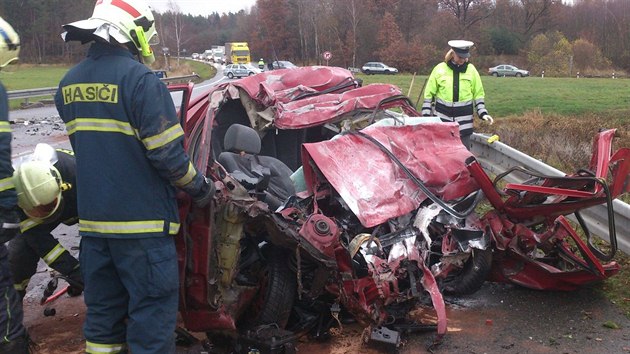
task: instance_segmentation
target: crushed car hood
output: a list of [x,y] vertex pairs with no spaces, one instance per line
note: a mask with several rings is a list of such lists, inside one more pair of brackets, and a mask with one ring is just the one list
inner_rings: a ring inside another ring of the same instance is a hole
[[[305,162],[310,160],[330,183],[365,227],[371,227],[385,222],[391,218],[403,215],[417,208],[427,197],[418,187],[412,179],[377,146],[365,138],[355,135],[345,135],[333,140],[303,145],[304,176],[308,190],[311,194],[320,182],[312,164]],[[478,185],[467,170],[465,161],[472,155],[460,141],[458,123],[423,123],[423,124],[392,127],[384,127],[378,126],[366,128],[362,132],[374,138],[387,149],[418,179],[435,195],[447,201],[465,196],[478,189]]]

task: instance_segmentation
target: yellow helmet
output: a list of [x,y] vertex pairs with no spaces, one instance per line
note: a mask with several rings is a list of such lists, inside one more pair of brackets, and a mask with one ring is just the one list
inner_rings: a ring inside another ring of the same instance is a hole
[[156,60],[150,46],[159,43],[153,14],[149,5],[143,0],[97,0],[92,16],[88,19],[62,25],[66,32],[62,33],[62,38],[66,41],[77,40],[86,43],[94,40],[95,36],[109,42],[112,37],[119,43],[128,44],[137,50],[145,64],[151,64]]
[[0,68],[4,67],[9,64],[13,62],[18,60],[20,48],[20,40],[18,35],[15,31],[10,24],[0,17]]
[[18,206],[30,217],[36,219],[45,219],[53,215],[57,210],[61,204],[62,180],[58,170],[48,162],[40,161],[27,161],[18,166],[13,175],[13,180],[17,194],[18,202]]

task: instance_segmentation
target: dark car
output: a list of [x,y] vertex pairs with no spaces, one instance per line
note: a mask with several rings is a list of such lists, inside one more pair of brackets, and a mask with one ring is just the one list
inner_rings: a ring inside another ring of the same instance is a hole
[[289,61],[273,61],[272,63],[272,67],[274,70],[278,69],[282,69],[293,68],[298,67]]
[[529,76],[530,72],[526,70],[520,69],[512,65],[504,64],[489,68],[489,74],[496,77],[501,76],[509,76],[522,77]]

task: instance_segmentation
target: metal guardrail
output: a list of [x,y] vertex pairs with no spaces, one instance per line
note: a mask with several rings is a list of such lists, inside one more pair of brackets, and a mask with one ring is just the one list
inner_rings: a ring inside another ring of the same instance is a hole
[[[14,99],[24,99],[27,103],[29,98],[47,96],[54,96],[57,91],[58,87],[49,87],[47,88],[39,88],[9,91],[7,92],[9,100]],[[189,75],[182,76],[161,78],[160,80],[168,84],[178,82],[187,82],[201,77],[197,74],[193,74]]]
[[[490,136],[474,133],[472,137],[472,151],[485,170],[493,174],[497,175],[515,166],[521,166],[531,171],[550,176],[563,176],[567,174],[508,146],[498,141],[491,143],[486,142]],[[626,254],[630,254],[630,205],[619,200],[614,200],[613,204],[618,245],[618,249]],[[591,233],[606,240],[608,239],[608,221],[606,205],[599,205],[581,211],[582,216]],[[514,171],[504,179],[512,183],[523,183],[526,177]]]
[[46,88],[41,88],[29,89],[9,91],[7,92],[9,100],[14,99],[26,99],[34,97],[47,96],[51,96],[55,94],[57,90],[57,87],[50,87]]

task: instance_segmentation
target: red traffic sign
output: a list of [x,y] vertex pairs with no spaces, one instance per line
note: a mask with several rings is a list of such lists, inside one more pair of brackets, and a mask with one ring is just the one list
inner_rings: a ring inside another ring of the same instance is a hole
[[323,54],[323,58],[326,60],[330,60],[332,57],[332,56],[331,52],[327,51],[326,50]]

